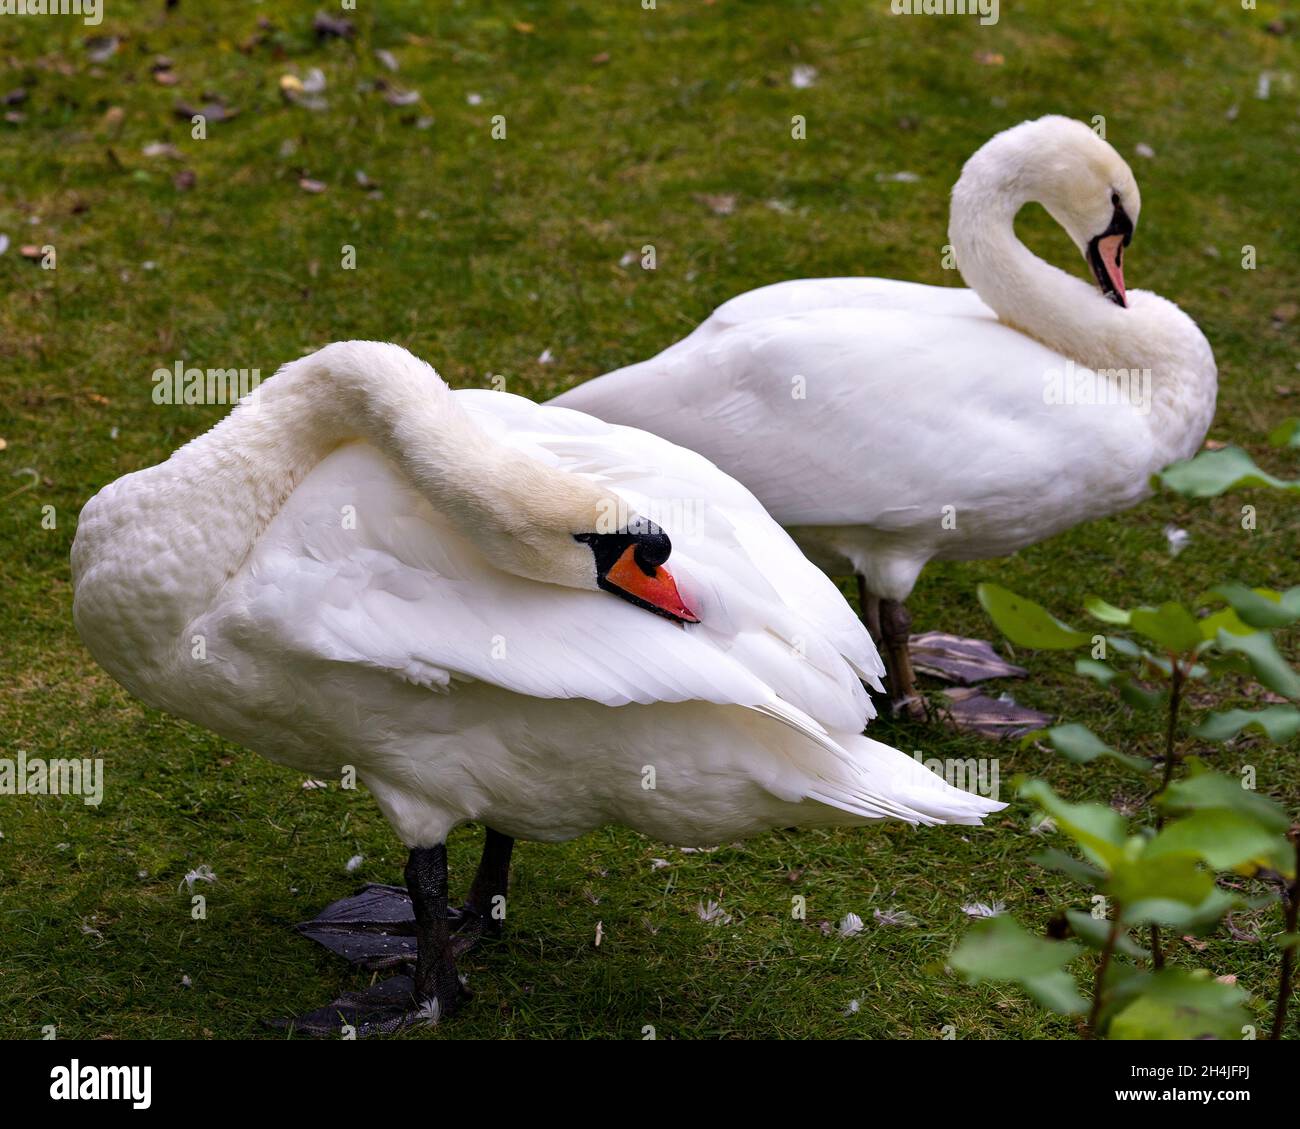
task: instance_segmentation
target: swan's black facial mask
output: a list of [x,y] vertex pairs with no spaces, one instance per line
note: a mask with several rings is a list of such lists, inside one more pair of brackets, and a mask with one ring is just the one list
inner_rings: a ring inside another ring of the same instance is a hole
[[594,556],[599,587],[643,609],[677,622],[696,623],[700,620],[683,602],[672,576],[663,565],[671,554],[671,543],[667,535],[654,523],[639,521],[637,529],[603,533],[574,534],[575,540],[588,544]]
[[1089,241],[1086,258],[1103,295],[1123,308],[1127,305],[1122,265],[1123,251],[1131,241],[1134,228],[1117,195],[1112,193],[1114,210],[1109,228]]

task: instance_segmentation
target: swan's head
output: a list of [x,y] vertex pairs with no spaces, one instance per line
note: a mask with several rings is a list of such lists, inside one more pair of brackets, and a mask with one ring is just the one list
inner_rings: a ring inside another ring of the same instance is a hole
[[1114,148],[1081,122],[1055,114],[1019,124],[993,137],[970,158],[954,191],[954,218],[959,204],[982,216],[996,198],[1003,200],[1013,214],[1026,202],[1037,201],[1067,232],[1086,260],[1103,295],[1119,306],[1127,306],[1122,256],[1132,237],[1140,210],[1140,194],[1131,170]]
[[547,583],[610,593],[640,608],[680,623],[700,622],[681,597],[675,579],[666,566],[673,549],[667,532],[632,511],[624,500],[591,480],[523,459],[512,460],[515,486],[507,503],[498,495],[491,511],[501,524],[491,521],[479,525],[473,536],[496,564],[510,572]]
[[1023,167],[1024,187],[1066,231],[1085,257],[1103,295],[1121,307],[1127,305],[1123,271],[1123,254],[1135,230],[1141,203],[1138,188],[1129,166],[1110,144],[1081,122],[1052,115],[1015,128],[1026,132],[1031,147]]
[[699,622],[698,618],[683,602],[673,577],[664,566],[672,551],[671,541],[666,533],[654,523],[642,518],[632,518],[625,528],[607,532],[574,533],[574,540],[589,549],[596,570],[597,586],[644,609],[680,622]]

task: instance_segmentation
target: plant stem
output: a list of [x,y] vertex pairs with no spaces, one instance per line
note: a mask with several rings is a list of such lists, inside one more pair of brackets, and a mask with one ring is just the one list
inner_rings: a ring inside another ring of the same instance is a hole
[[[1178,715],[1181,702],[1181,695],[1184,677],[1182,668],[1176,658],[1171,663],[1171,689],[1166,731],[1164,774],[1161,788],[1162,792],[1167,789],[1172,781],[1174,768],[1178,760],[1175,749]],[[1157,828],[1163,827],[1163,813],[1157,812]]]
[[[1171,783],[1176,762],[1175,743],[1183,680],[1183,673],[1177,657],[1171,656],[1171,688],[1166,733],[1163,779],[1159,793],[1165,792]],[[1153,923],[1150,927],[1150,941],[1153,968],[1158,971],[1164,968],[1165,962],[1159,926]],[[1156,822],[1157,831],[1162,830],[1164,823],[1163,810],[1157,809]]]
[[1087,1037],[1097,1039],[1097,1028],[1103,1001],[1105,976],[1121,932],[1121,909],[1117,903],[1114,908],[1115,915],[1095,971],[1092,1003],[1087,1023]]
[[[1289,998],[1292,992],[1292,980],[1295,964],[1296,944],[1290,944],[1283,950],[1273,1024],[1270,1039],[1281,1040],[1285,1023]],[[1300,927],[1300,826],[1291,828],[1290,837],[1295,847],[1296,874],[1290,885],[1284,892],[1284,929],[1287,934],[1295,935]]]

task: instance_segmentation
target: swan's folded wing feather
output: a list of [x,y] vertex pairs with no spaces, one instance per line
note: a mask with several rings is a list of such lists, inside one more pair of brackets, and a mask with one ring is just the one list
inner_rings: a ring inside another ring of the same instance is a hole
[[[709,563],[673,559],[680,584],[715,624],[681,627],[602,592],[575,590],[521,579],[490,567],[473,546],[455,534],[381,455],[356,443],[327,457],[293,492],[209,616],[228,641],[266,654],[363,665],[438,691],[447,690],[457,679],[477,679],[534,697],[584,698],[610,705],[698,700],[768,709],[816,734],[826,726],[858,731],[869,707],[849,664],[810,628],[809,660],[798,658],[782,636],[803,621],[783,624],[781,610],[764,608],[765,592],[721,591]],[[740,583],[756,586],[763,580],[738,568]]]
[[597,479],[667,531],[674,542],[674,562],[688,562],[694,578],[726,586],[711,604],[716,616],[740,616],[748,622],[767,621],[768,630],[795,647],[823,673],[837,672],[844,661],[874,686],[885,670],[872,640],[833,582],[809,561],[748,488],[701,455],[644,430],[612,424],[583,413],[537,405],[523,398],[479,391],[461,391],[456,396],[483,426],[494,430],[496,437],[546,461]]

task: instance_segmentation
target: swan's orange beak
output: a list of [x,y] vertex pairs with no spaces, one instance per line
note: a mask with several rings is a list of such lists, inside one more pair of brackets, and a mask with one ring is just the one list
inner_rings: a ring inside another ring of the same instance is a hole
[[649,574],[636,560],[636,545],[630,545],[605,575],[606,583],[640,606],[680,622],[697,623],[700,619],[684,604],[672,575],[662,566],[656,567]]
[[1117,193],[1112,192],[1111,200],[1114,207],[1111,221],[1107,229],[1089,241],[1086,248],[1085,256],[1103,296],[1121,307],[1127,307],[1127,298],[1122,265],[1124,249],[1133,237],[1134,225],[1123,206]]
[[[1123,251],[1125,240],[1121,233],[1102,237],[1098,243],[1098,252],[1102,268],[1105,272],[1110,284],[1110,292],[1106,294],[1121,306],[1126,306],[1126,294],[1122,264]],[[1107,293],[1107,287],[1102,283],[1103,292]]]

